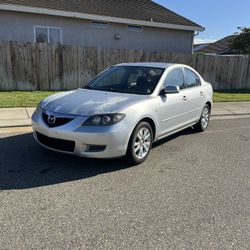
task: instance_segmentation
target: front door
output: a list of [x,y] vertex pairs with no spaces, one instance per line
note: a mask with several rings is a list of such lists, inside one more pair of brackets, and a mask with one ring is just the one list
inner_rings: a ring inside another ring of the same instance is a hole
[[187,100],[185,94],[185,87],[183,71],[181,67],[176,67],[169,72],[166,77],[164,81],[163,88],[167,86],[179,86],[181,92],[173,94],[168,94],[164,96],[159,96],[160,104],[160,117],[161,121],[159,137],[162,137],[174,131],[183,127],[187,124],[187,113],[189,112],[189,108],[187,104]]

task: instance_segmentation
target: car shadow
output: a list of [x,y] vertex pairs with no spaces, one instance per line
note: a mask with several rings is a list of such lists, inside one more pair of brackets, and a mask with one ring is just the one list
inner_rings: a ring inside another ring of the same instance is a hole
[[[0,190],[26,189],[57,184],[79,180],[111,172],[120,171],[132,167],[124,158],[107,160],[99,159],[93,159],[81,158],[69,155],[60,154],[43,148],[35,142],[31,133],[29,133],[0,139]],[[182,135],[194,133],[189,129],[169,137],[154,144],[154,148],[159,146]]]
[[164,144],[181,136],[183,136],[196,133],[196,131],[191,127],[188,128],[184,130],[169,136],[156,142],[153,144],[153,148],[159,147],[160,146]]

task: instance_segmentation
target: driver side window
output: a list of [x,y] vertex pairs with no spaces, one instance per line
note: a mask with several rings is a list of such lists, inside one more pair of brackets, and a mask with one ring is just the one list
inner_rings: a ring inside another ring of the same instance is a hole
[[183,72],[181,68],[176,68],[169,72],[164,82],[164,88],[166,88],[168,86],[179,86],[180,89],[184,89],[186,86],[185,87]]

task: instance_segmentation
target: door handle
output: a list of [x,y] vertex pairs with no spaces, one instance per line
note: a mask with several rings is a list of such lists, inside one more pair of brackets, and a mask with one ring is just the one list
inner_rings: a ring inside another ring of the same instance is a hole
[[182,100],[185,101],[189,100],[188,99],[187,96],[183,96]]
[[200,94],[202,96],[205,94],[201,91]]

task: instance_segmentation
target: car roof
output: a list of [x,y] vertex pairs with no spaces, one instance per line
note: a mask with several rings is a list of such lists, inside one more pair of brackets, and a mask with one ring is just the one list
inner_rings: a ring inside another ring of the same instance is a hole
[[117,66],[129,66],[146,67],[150,67],[166,69],[167,68],[174,65],[181,65],[179,64],[173,63],[169,63],[153,62],[137,62],[135,63],[125,63],[114,65]]

